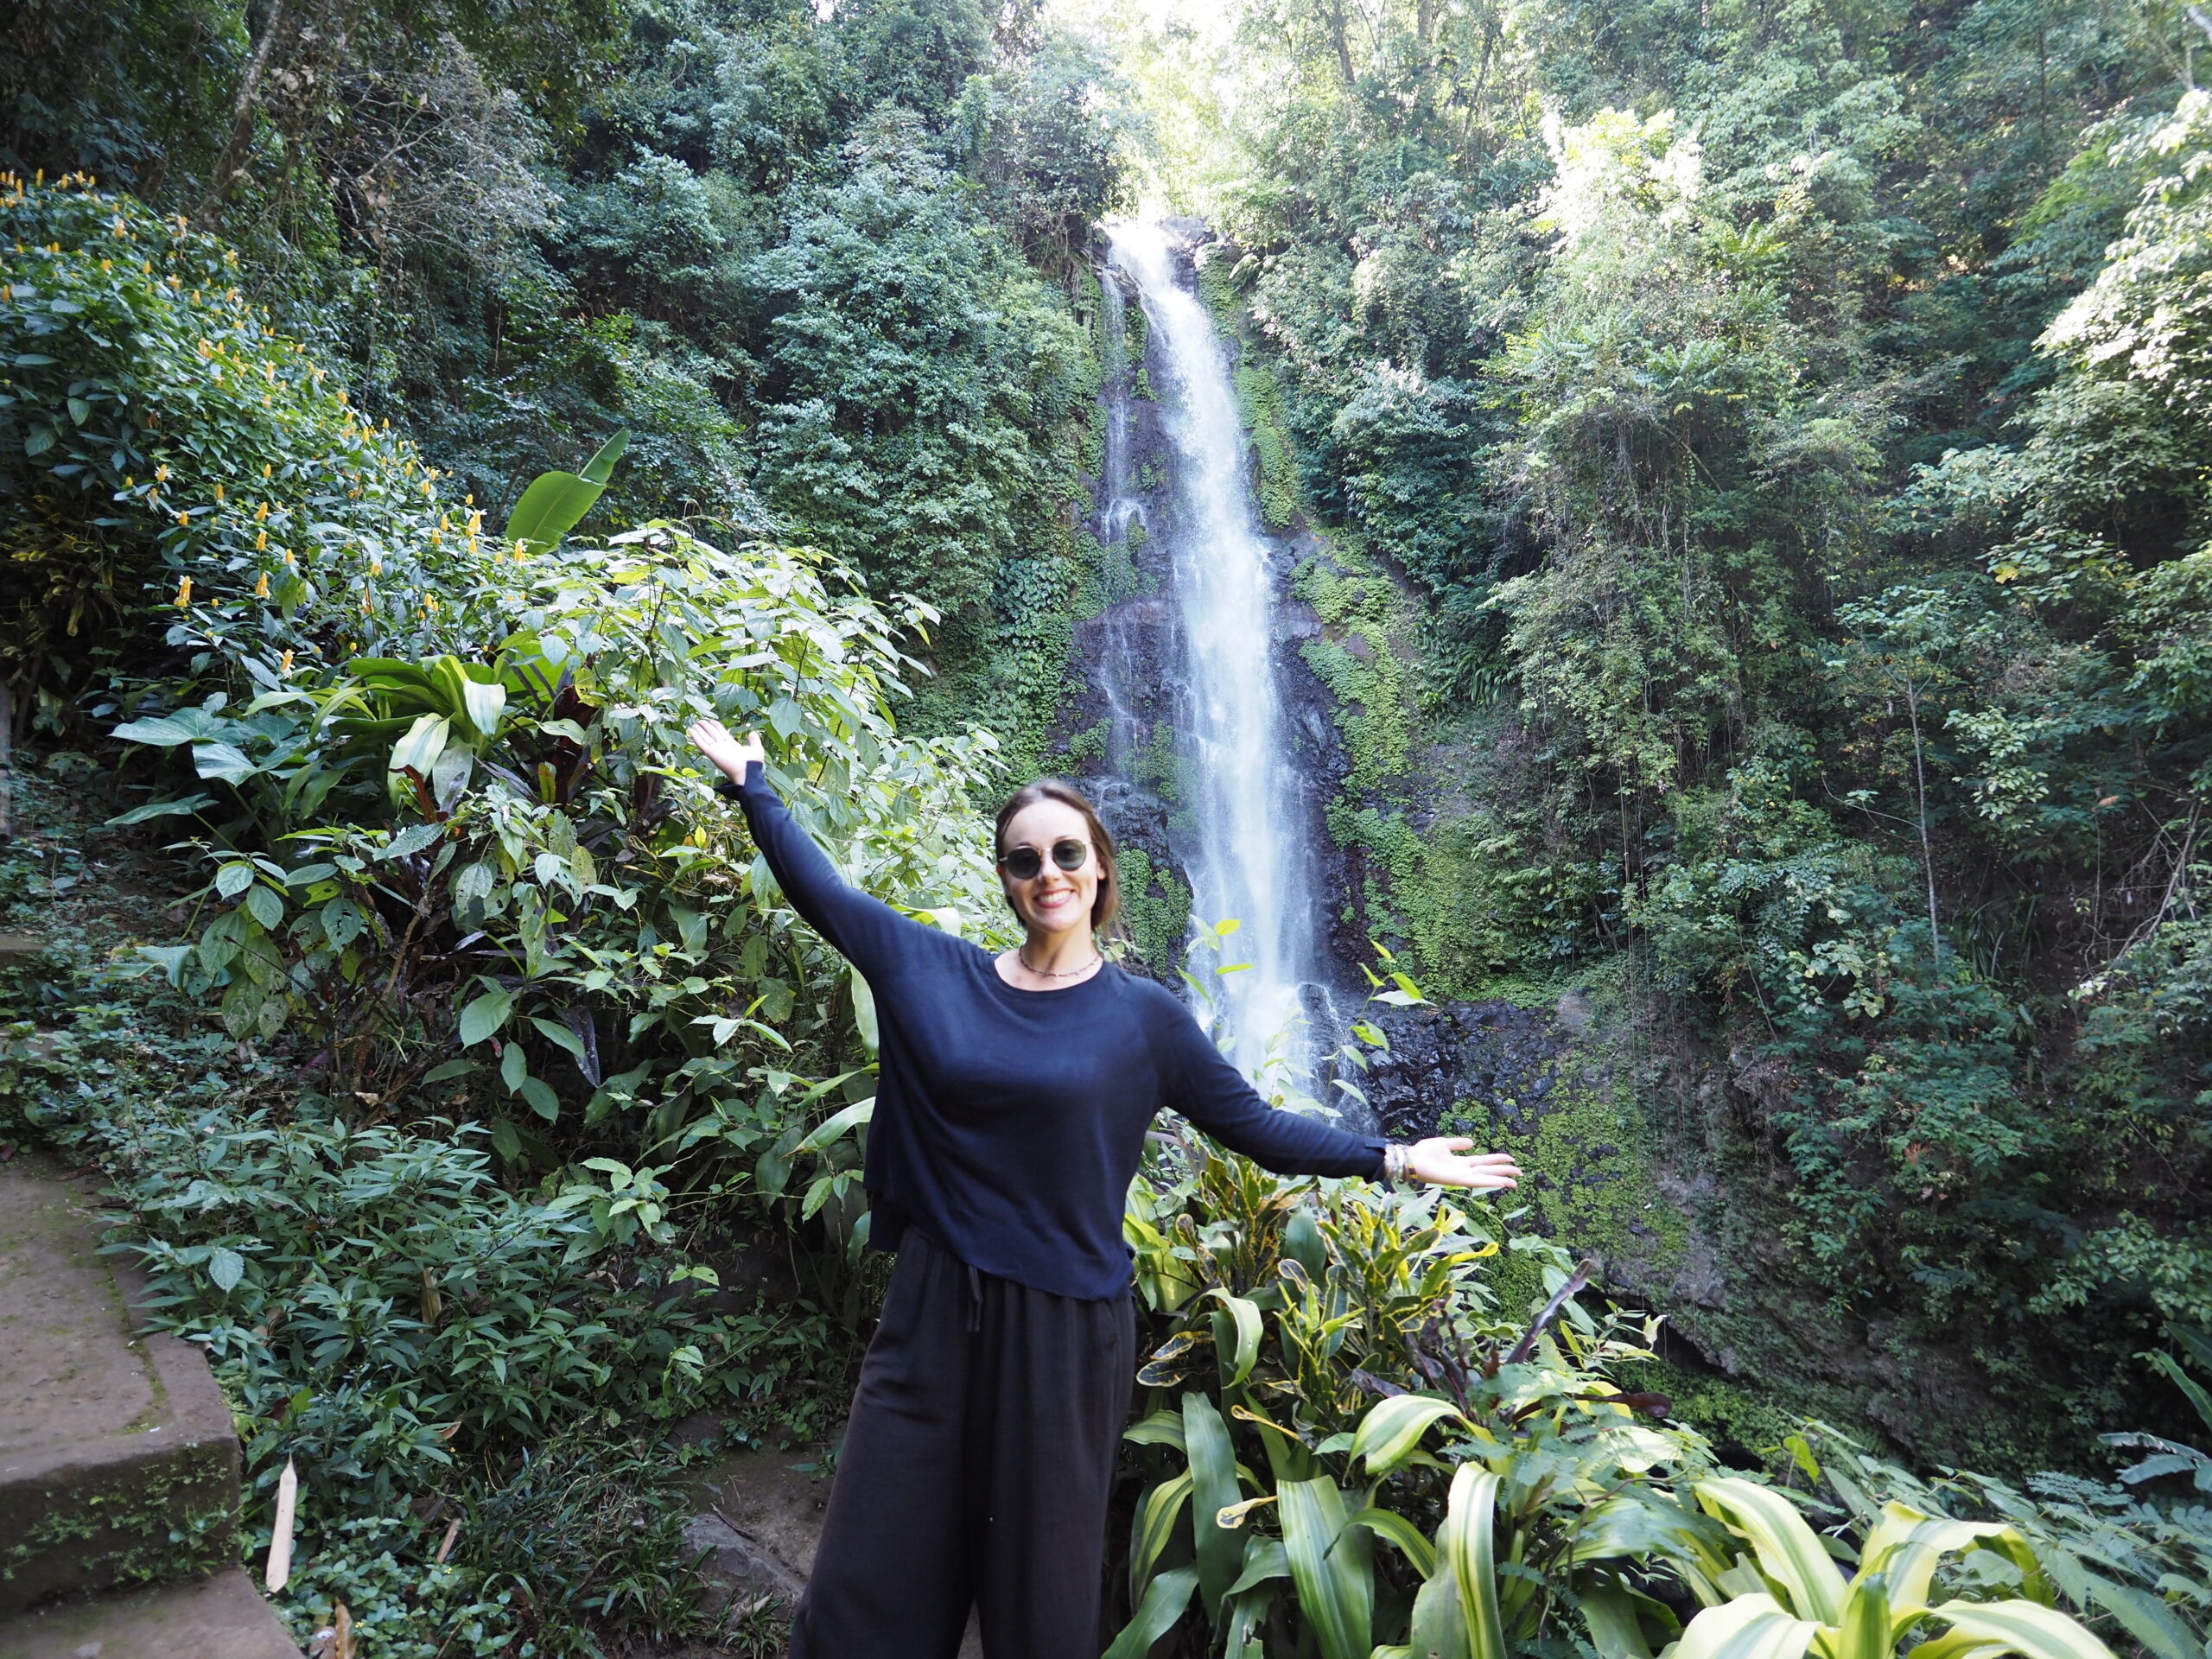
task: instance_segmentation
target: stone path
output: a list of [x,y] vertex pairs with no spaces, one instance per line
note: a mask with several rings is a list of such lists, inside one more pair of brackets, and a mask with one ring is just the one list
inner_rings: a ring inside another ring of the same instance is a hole
[[[687,1549],[709,1551],[705,1570],[734,1596],[770,1595],[780,1602],[795,1603],[810,1572],[830,1484],[795,1465],[808,1463],[809,1455],[795,1448],[782,1452],[753,1452],[727,1455],[701,1466],[691,1487],[702,1508],[683,1535]],[[972,1618],[958,1659],[983,1659],[980,1637]]]
[[[198,1350],[168,1336],[137,1337],[129,1300],[138,1281],[112,1257],[99,1255],[99,1222],[83,1192],[49,1160],[22,1154],[0,1168],[0,1656],[66,1653],[76,1659],[156,1650],[172,1659],[296,1659],[279,1622],[233,1562],[240,1458],[228,1408]],[[145,1643],[148,1629],[163,1633],[157,1647]]]

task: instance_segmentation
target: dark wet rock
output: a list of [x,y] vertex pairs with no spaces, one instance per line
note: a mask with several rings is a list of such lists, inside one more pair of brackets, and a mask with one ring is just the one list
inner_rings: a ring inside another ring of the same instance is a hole
[[1390,1052],[1375,1057],[1362,1086],[1382,1131],[1395,1139],[1415,1139],[1437,1133],[1439,1121],[1450,1112],[1485,1111],[1498,1126],[1522,1135],[1532,1131],[1552,1103],[1570,1040],[1549,1010],[1529,1010],[1501,999],[1391,1012],[1375,1020],[1390,1041]]

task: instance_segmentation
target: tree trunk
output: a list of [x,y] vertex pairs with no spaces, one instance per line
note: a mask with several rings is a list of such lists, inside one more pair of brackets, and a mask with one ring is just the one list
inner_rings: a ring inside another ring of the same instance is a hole
[[229,136],[194,216],[210,230],[219,226],[223,207],[245,174],[261,102],[261,91],[274,49],[287,24],[285,0],[273,0],[261,37],[254,45],[235,96]]
[[1355,84],[1355,75],[1351,60],[1343,0],[1323,0],[1318,8],[1330,36],[1338,62],[1342,85],[1349,91]]
[[1927,809],[1923,741],[1917,714],[1917,689],[1908,680],[1904,688],[1914,748],[1918,833],[1922,852],[1931,939],[1931,957],[1936,968],[1940,973],[1942,951],[1936,887],[1932,861],[1932,847]]

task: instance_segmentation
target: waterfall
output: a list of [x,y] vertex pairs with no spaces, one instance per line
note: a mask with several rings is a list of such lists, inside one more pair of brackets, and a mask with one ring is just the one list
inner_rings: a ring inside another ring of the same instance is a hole
[[[1267,1058],[1268,1041],[1325,1003],[1325,960],[1302,784],[1291,761],[1274,662],[1276,580],[1250,488],[1248,448],[1225,353],[1206,309],[1180,280],[1167,234],[1156,226],[1125,222],[1109,230],[1113,265],[1133,279],[1150,327],[1164,425],[1175,459],[1173,512],[1168,523],[1175,612],[1187,678],[1177,700],[1182,832],[1177,837],[1198,920],[1239,922],[1227,956],[1248,967],[1221,980],[1216,1003],[1226,1019],[1231,1057],[1249,1071]],[[1289,1058],[1301,1068],[1310,1052],[1304,1039],[1294,1038]],[[1116,513],[1116,490],[1108,488],[1105,514]]]

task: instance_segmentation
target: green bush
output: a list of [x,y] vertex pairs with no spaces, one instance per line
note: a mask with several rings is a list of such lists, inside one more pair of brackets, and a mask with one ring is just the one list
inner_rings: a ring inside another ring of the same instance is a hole
[[0,668],[22,701],[35,699],[56,728],[67,702],[161,670],[200,673],[217,660],[257,664],[270,683],[365,652],[420,650],[444,635],[439,611],[482,581],[493,559],[475,505],[442,499],[435,474],[407,444],[358,416],[325,370],[242,296],[236,251],[175,220],[159,219],[137,199],[72,181],[35,188],[11,176],[0,184],[0,238],[17,247],[0,293],[0,496],[6,505],[4,555],[21,575],[0,620]]

